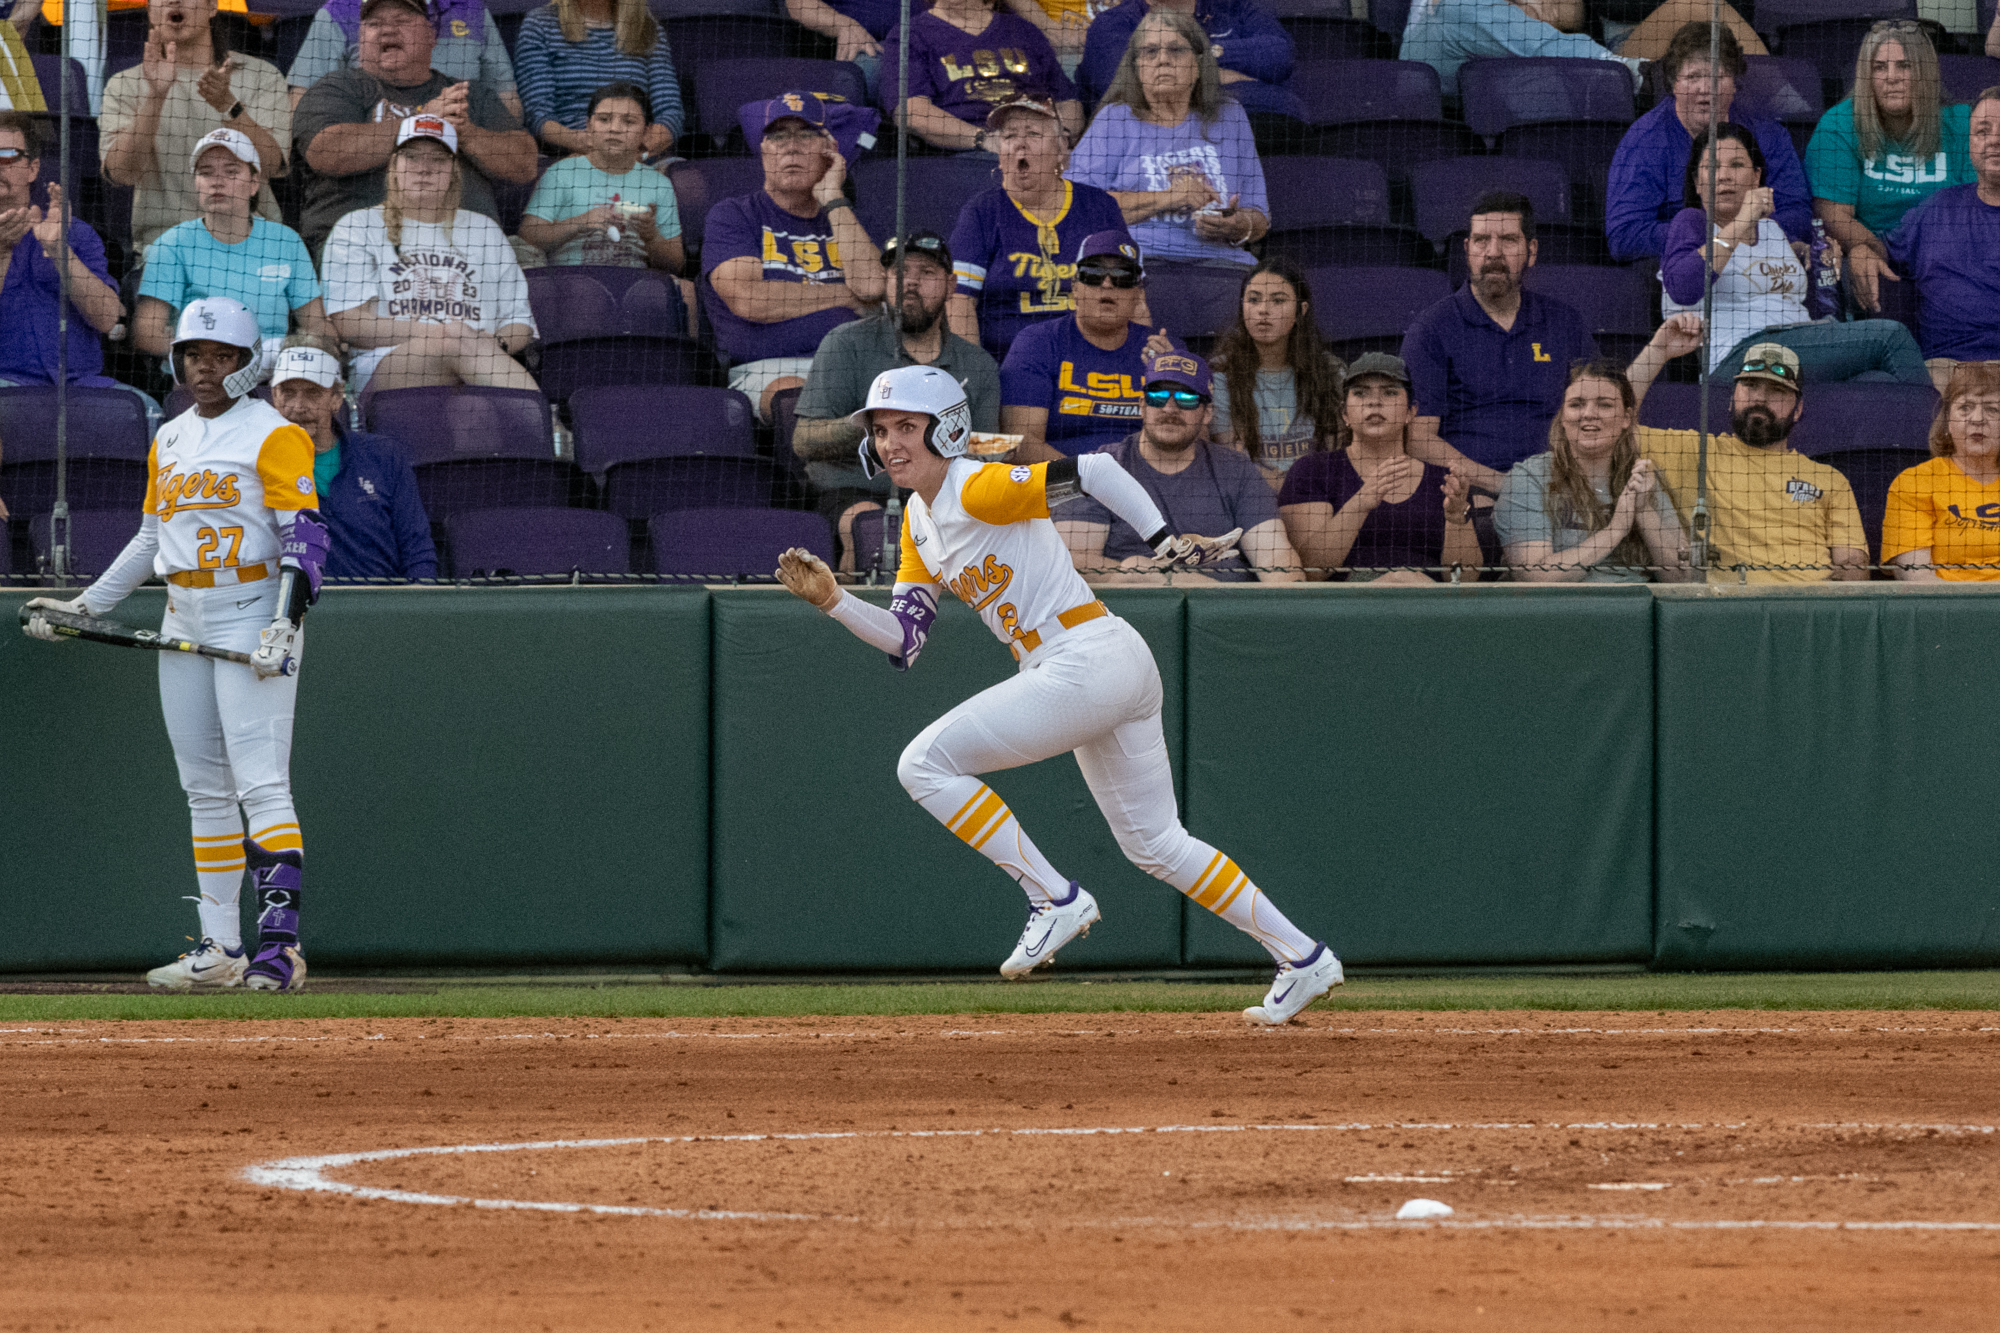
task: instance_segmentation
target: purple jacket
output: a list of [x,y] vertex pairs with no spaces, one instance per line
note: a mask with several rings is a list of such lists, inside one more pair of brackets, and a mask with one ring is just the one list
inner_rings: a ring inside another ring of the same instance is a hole
[[[1683,190],[1684,177],[1693,142],[1668,97],[1634,122],[1619,144],[1609,172],[1606,197],[1606,228],[1613,258],[1623,263],[1664,254],[1668,226],[1685,205]],[[1791,239],[1807,240],[1811,230],[1811,190],[1788,131],[1775,120],[1755,120],[1746,122],[1768,163],[1764,183],[1775,190],[1775,219]]]

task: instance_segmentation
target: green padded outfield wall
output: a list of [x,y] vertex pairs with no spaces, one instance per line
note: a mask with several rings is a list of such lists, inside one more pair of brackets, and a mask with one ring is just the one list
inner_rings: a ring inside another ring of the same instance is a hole
[[2000,900],[1986,753],[2000,748],[2000,717],[1990,694],[2000,663],[2000,598],[1985,590],[1896,588],[1875,584],[1843,589],[1664,593],[1656,604],[1659,657],[1659,832],[1657,966],[1670,969],[1792,969],[1898,967],[1991,967],[2000,964]]
[[[306,905],[309,957],[330,966],[421,966],[700,961],[707,945],[708,595],[698,588],[370,589],[331,589],[309,618],[291,771],[308,853]],[[54,646],[27,640],[14,626],[23,593],[0,593],[0,667],[8,752],[0,765],[0,850],[11,924],[0,940],[0,969],[16,971],[155,966],[195,926],[186,809],[159,711],[154,654],[83,643]],[[120,620],[156,626],[165,593],[147,589],[118,609]]]
[[[825,616],[778,589],[745,589],[714,593],[714,968],[737,971],[996,968],[1015,943],[1025,919],[1025,898],[1016,884],[915,805],[896,780],[895,766],[907,742],[943,712],[1015,671],[1012,656],[965,607],[948,600],[915,668],[904,673]],[[1088,938],[1064,950],[1062,964],[1072,969],[1174,967],[1181,959],[1180,895],[1126,863],[1091,799],[1073,759],[1062,756],[988,778],[1056,867],[1086,884],[1102,904],[1104,919]],[[1162,671],[1166,736],[1179,773],[1183,597],[1163,589],[1107,591],[1105,601],[1146,636]],[[862,594],[886,605],[886,593]]]
[[[1650,600],[1644,587],[1426,589],[1363,587],[1194,590],[1188,594],[1187,813],[1190,830],[1228,852],[1305,929],[1357,964],[1498,964],[1642,961],[1650,955],[1653,681]],[[1206,911],[1188,904],[1187,956],[1190,965],[1263,964],[1262,949]]]

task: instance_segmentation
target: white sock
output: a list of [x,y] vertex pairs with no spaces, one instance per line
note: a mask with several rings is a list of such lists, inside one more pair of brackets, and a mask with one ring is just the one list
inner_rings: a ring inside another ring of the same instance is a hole
[[1045,859],[1001,798],[976,777],[964,776],[949,780],[936,792],[920,801],[922,807],[968,844],[1015,879],[1034,905],[1069,897],[1068,880]]
[[1197,839],[1190,839],[1191,851],[1168,881],[1192,900],[1258,941],[1277,962],[1299,963],[1315,949],[1318,943],[1298,930],[1259,888],[1226,855]]
[[193,831],[193,851],[200,896],[196,898],[202,933],[226,949],[238,950],[242,948],[239,901],[245,865],[243,850],[243,828],[240,818],[233,812],[226,818],[196,819]]

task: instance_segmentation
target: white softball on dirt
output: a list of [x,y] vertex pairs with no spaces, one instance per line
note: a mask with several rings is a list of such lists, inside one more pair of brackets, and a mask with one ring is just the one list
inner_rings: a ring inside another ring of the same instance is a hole
[[1455,1212],[1452,1207],[1440,1201],[1419,1198],[1408,1201],[1400,1207],[1395,1216],[1397,1220],[1426,1220],[1451,1216]]

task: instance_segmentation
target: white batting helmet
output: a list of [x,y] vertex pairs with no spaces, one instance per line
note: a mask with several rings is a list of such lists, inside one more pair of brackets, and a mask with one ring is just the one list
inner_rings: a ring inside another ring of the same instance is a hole
[[192,302],[180,313],[169,357],[170,366],[176,384],[184,382],[181,348],[183,344],[196,341],[212,341],[244,349],[249,357],[240,368],[225,378],[224,387],[232,398],[240,398],[250,393],[260,381],[265,371],[262,336],[256,318],[248,308],[231,297],[207,297]]
[[899,410],[930,415],[932,422],[925,441],[933,452],[948,460],[964,455],[972,430],[970,408],[962,386],[949,374],[931,366],[905,366],[882,372],[872,382],[862,407],[849,416],[865,433],[858,450],[865,475],[872,477],[882,465],[873,448],[871,413],[877,409]]

